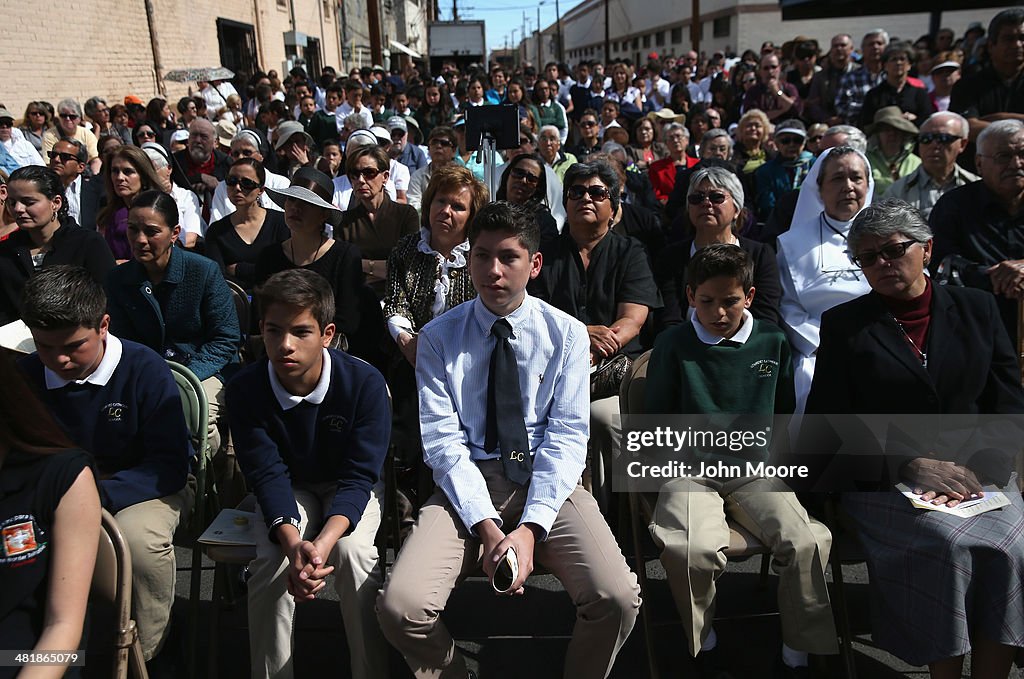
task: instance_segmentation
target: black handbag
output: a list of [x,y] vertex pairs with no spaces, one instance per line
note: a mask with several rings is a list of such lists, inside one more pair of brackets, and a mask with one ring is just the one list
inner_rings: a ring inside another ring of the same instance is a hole
[[632,364],[632,360],[624,354],[619,353],[602,361],[591,375],[591,400],[598,400],[618,395],[621,383]]

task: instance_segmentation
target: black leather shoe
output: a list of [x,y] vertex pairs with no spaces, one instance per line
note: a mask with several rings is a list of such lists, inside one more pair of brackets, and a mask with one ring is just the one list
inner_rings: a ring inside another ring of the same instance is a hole
[[716,648],[709,651],[701,651],[693,660],[697,670],[698,676],[702,679],[735,679],[733,674],[724,669],[725,663],[724,655],[717,645]]

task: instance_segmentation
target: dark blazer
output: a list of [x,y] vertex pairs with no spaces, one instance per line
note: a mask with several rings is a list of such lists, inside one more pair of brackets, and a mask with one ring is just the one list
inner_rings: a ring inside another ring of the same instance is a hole
[[156,286],[151,283],[144,267],[137,260],[129,260],[111,271],[106,282],[111,332],[120,337],[146,345],[164,357],[187,365],[201,381],[221,373],[228,364],[237,363],[241,337],[238,319],[231,293],[217,264],[208,258],[174,247],[163,282]]
[[[926,352],[929,360],[926,369],[915,356],[879,296],[873,292],[833,308],[823,315],[815,372],[806,410],[807,414],[878,413],[907,414],[1003,414],[1024,413],[1024,394],[1017,360],[992,295],[975,289],[934,285]],[[1003,486],[1008,481],[1019,447],[992,448],[980,445],[973,451],[961,451],[957,459],[983,478]],[[912,458],[929,451],[919,451]]]
[[[690,260],[690,254],[693,238],[669,245],[658,253],[651,253],[655,258],[654,275],[665,306],[654,312],[655,332],[660,332],[670,326],[685,322],[688,305],[686,294],[686,268]],[[775,254],[767,245],[740,236],[738,245],[749,254],[754,264],[754,284],[756,291],[750,312],[756,318],[779,326],[779,307],[781,295],[781,285]]]
[[79,221],[81,226],[90,230],[96,230],[96,220],[98,212],[106,200],[105,186],[102,176],[83,176],[80,197],[80,212]]

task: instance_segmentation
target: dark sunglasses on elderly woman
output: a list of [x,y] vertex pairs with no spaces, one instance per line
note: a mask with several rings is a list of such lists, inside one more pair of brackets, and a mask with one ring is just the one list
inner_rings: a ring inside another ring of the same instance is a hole
[[348,174],[350,181],[355,182],[361,177],[367,181],[371,181],[381,174],[381,170],[371,167],[367,167],[365,168],[351,170]]
[[540,178],[539,175],[535,175],[522,168],[516,167],[510,171],[511,177],[521,180],[530,185],[535,186],[538,184]]
[[259,183],[250,179],[236,176],[228,176],[224,181],[227,186],[232,187],[236,187],[240,186],[244,191],[249,192],[261,187]]
[[572,185],[567,190],[566,194],[569,199],[574,200],[581,200],[584,195],[589,195],[594,202],[601,202],[607,200],[610,196],[610,192],[606,187],[598,185],[585,186],[583,185]]
[[714,205],[719,205],[724,203],[728,197],[726,193],[719,191],[710,191],[706,193],[696,192],[688,195],[687,200],[689,204],[696,206],[702,205],[706,199]]
[[850,258],[853,263],[863,269],[872,266],[877,262],[879,258],[883,258],[887,262],[902,258],[911,246],[921,242],[914,240],[908,240],[901,242],[887,245],[880,248],[876,251],[868,251],[857,254],[850,254]]

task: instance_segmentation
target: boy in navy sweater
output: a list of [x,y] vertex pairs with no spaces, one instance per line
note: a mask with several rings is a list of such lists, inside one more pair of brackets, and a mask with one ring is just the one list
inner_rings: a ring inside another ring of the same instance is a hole
[[130,546],[133,570],[133,606],[145,660],[157,655],[165,640],[174,596],[175,560],[171,537],[192,504],[194,491],[187,482],[192,451],[177,387],[165,361],[149,348],[110,334],[105,292],[83,268],[63,265],[44,269],[28,281],[23,291],[23,320],[31,331],[38,351],[20,361],[20,367],[71,439],[94,456],[103,506],[115,516]]
[[[707,450],[695,451],[694,475],[671,480],[662,488],[650,528],[661,555],[689,645],[704,676],[721,676],[716,634],[713,627],[716,580],[726,567],[725,549],[729,544],[728,516],[772,549],[772,566],[780,578],[779,599],[783,646],[776,677],[809,677],[808,653],[829,654],[837,652],[836,635],[824,575],[832,538],[826,526],[811,520],[794,495],[777,479],[751,475],[745,462],[768,463],[768,446],[748,446],[745,457],[729,457]],[[785,335],[774,326],[754,319],[748,310],[754,298],[752,259],[739,246],[715,243],[698,251],[687,267],[687,298],[694,311],[692,322],[670,328],[657,338],[650,360],[645,395],[647,413],[752,415],[769,420],[774,413],[792,413],[795,403],[791,354]],[[699,475],[704,468],[744,470],[735,476]]]
[[328,348],[334,335],[334,296],[329,283],[317,273],[296,268],[273,275],[256,293],[264,316],[260,324],[268,359],[246,367],[226,387],[228,415],[239,463],[256,497],[268,531],[257,531],[257,555],[247,589],[252,677],[293,677],[293,620],[296,602],[312,600],[325,585],[325,576],[333,571],[351,657],[352,676],[361,679],[387,678],[387,648],[376,621],[374,602],[382,581],[374,539],[380,523],[383,486],[379,481],[389,439],[390,413],[386,383],[378,371],[362,360]]

